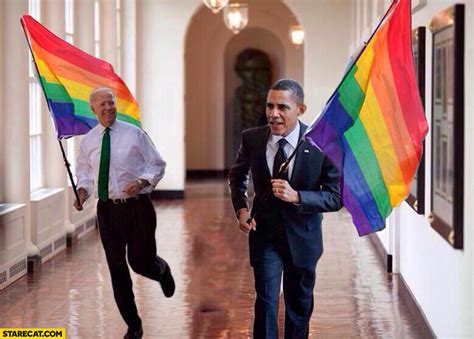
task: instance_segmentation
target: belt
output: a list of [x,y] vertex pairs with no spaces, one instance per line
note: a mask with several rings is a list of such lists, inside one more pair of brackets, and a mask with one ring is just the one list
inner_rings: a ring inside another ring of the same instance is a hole
[[133,197],[125,198],[111,199],[107,199],[106,202],[116,204],[125,204],[130,202],[139,200],[140,198],[143,194]]

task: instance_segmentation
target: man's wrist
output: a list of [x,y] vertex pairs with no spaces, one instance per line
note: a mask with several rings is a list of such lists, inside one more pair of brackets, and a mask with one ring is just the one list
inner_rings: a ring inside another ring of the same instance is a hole
[[299,206],[300,204],[300,196],[298,191],[295,191],[295,198],[293,202],[294,205]]
[[148,187],[148,181],[144,179],[140,178],[138,180],[137,178],[138,189],[140,190],[146,187],[147,185]]
[[248,209],[247,208],[243,208],[239,210],[236,212],[236,215],[239,220],[240,218],[240,216],[243,211],[249,212],[248,211]]
[[78,192],[79,196],[84,202],[88,199],[89,195],[87,190],[83,188],[79,188]]

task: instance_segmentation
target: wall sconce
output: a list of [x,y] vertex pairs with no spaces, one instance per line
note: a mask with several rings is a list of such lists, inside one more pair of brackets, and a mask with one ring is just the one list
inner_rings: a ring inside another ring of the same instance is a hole
[[207,7],[211,9],[214,14],[218,13],[219,11],[227,5],[229,0],[203,0],[203,2]]
[[223,14],[224,16],[224,21],[226,25],[234,34],[238,34],[248,23],[248,5],[246,4],[233,3],[224,8]]
[[302,27],[300,26],[295,25],[290,27],[290,37],[293,44],[298,45],[303,45],[305,33]]

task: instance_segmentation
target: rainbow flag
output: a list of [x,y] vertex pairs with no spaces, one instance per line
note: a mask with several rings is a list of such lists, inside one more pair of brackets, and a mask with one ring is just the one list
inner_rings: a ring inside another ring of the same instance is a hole
[[124,121],[140,126],[140,112],[136,101],[123,81],[114,71],[112,65],[106,62],[88,54],[56,36],[29,15],[23,15],[20,20],[24,31],[36,66],[38,79],[42,86],[55,126],[58,139],[65,138],[86,133],[98,123],[96,117],[90,109],[88,100],[90,92],[95,88],[105,86],[112,88],[116,95],[117,118]]
[[421,157],[422,143],[428,129],[418,90],[411,47],[411,17],[409,0],[394,0],[378,27],[359,56],[347,71],[338,87],[329,100],[321,114],[306,132],[305,138],[325,153],[337,167],[341,174],[341,190],[343,204],[351,214],[359,235],[364,235],[383,229],[385,225],[385,220],[394,208],[407,197]]

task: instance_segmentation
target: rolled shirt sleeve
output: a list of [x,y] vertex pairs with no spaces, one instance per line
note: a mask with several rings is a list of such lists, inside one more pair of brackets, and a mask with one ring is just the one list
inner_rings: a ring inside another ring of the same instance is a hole
[[76,167],[77,187],[85,189],[87,192],[88,196],[94,195],[94,175],[92,167],[89,162],[89,157],[86,150],[83,142],[81,141],[79,154],[77,160]]
[[139,139],[141,153],[145,163],[144,169],[140,176],[140,178],[147,180],[151,185],[152,189],[154,188],[163,177],[165,172],[166,162],[165,162],[149,137],[144,131],[141,131]]

